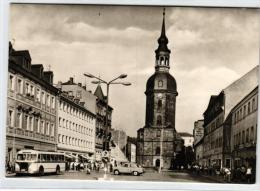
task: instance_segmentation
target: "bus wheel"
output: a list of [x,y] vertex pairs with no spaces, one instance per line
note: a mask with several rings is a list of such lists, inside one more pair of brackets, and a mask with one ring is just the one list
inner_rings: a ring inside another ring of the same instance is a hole
[[60,174],[60,168],[59,164],[56,168],[56,173],[57,175]]
[[39,169],[39,175],[42,176],[44,175],[44,168],[41,166]]

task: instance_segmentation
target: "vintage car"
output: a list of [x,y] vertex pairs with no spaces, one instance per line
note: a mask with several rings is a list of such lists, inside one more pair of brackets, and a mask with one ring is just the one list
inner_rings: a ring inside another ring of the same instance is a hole
[[114,167],[114,171],[113,171],[115,175],[124,174],[131,174],[135,176],[137,176],[143,173],[144,173],[144,172],[143,168],[135,163],[124,163],[121,165],[116,166],[118,167]]

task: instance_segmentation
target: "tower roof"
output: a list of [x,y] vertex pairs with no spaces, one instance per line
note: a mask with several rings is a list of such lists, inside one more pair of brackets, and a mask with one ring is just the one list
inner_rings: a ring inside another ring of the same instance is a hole
[[155,51],[157,54],[162,51],[164,52],[168,52],[168,53],[172,52],[168,49],[167,45],[168,43],[168,39],[165,32],[165,9],[164,7],[163,15],[163,19],[161,31],[161,34],[158,40],[159,45],[157,49]]
[[94,93],[94,95],[98,97],[99,99],[104,100],[105,98],[105,96],[104,95],[100,84],[99,83]]

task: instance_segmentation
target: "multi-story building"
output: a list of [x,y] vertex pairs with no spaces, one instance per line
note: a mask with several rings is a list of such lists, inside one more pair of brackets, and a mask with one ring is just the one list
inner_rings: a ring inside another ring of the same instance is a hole
[[[89,144],[95,140],[96,132],[95,125],[96,127],[96,96],[92,94],[92,92],[87,90],[85,85],[84,87],[81,83],[75,83],[73,78],[71,76],[70,78],[67,82],[61,83],[63,82],[59,82],[57,86],[61,91],[66,92],[70,98],[73,98],[76,103],[83,104],[81,105],[85,108],[85,112],[89,115],[86,116],[89,121],[86,121],[84,126],[88,128],[90,133],[87,135]],[[91,149],[93,149],[96,143],[92,143]],[[93,161],[95,158],[95,152],[94,155],[91,157]],[[77,119],[72,119],[76,121],[73,122],[76,123]],[[80,133],[77,134],[81,137]],[[84,102],[84,107],[83,105]],[[69,119],[64,119],[67,120]]]
[[190,147],[188,146],[193,147],[194,138],[193,135],[187,132],[178,132],[179,136],[184,140],[184,146],[186,147]]
[[168,39],[165,33],[165,14],[163,14],[163,20],[161,34],[158,40],[159,45],[155,52],[155,72],[148,80],[146,86],[146,111],[145,126],[137,131],[137,163],[149,168],[150,167],[164,168],[166,169],[173,168],[175,157],[177,150],[181,148],[182,141],[177,136],[177,132],[175,128],[175,118],[176,98],[178,94],[176,81],[173,76],[169,73],[170,67],[170,51],[167,46],[168,42]]
[[231,142],[232,164],[233,168],[241,167],[243,165],[247,167],[250,166],[255,170],[256,164],[256,150],[257,132],[257,128],[258,94],[258,86],[240,101],[232,110],[230,114],[232,119],[231,134]]
[[35,65],[31,65],[31,57],[28,50],[17,51],[13,49],[12,45],[10,43],[9,52],[8,96],[6,140],[6,158],[7,162],[13,162],[18,151],[22,149],[32,149],[46,151],[56,151],[56,123],[57,119],[56,110],[58,89],[53,86],[53,71],[44,71],[43,65],[39,64]]
[[72,95],[70,95],[66,92],[62,92],[59,97],[58,112],[58,142],[57,149],[59,152],[63,152],[75,158],[76,161],[83,161],[87,159],[93,158],[95,150],[95,114],[91,112],[84,107],[85,103],[76,98]]
[[96,135],[95,140],[96,138],[95,147],[95,157],[97,161],[101,161],[102,155],[102,151],[104,150],[105,144],[104,146],[105,141],[104,140],[109,138],[112,137],[111,133],[108,133],[108,137],[105,137],[105,132],[108,131],[110,132],[112,123],[112,113],[113,109],[112,107],[108,105],[108,109],[107,124],[106,123],[106,114],[107,110],[106,105],[106,96],[104,95],[100,84],[98,84],[98,85],[94,93],[94,94],[96,97]]
[[127,139],[126,154],[127,159],[131,162],[136,162],[136,145],[137,141],[136,138],[130,137],[128,135]]
[[206,161],[206,166],[216,166],[220,168],[224,166],[229,168],[231,164],[231,127],[230,119],[228,116],[231,111],[239,102],[241,100],[258,85],[258,75],[259,67],[257,66],[224,89],[217,95],[211,96],[208,106],[204,114],[204,139],[203,156]]
[[198,120],[194,122],[194,131],[193,129],[194,141],[193,146],[195,154],[195,159],[197,163],[198,164],[202,166],[204,165],[203,156],[203,144],[204,130],[203,126],[204,122],[204,120]]

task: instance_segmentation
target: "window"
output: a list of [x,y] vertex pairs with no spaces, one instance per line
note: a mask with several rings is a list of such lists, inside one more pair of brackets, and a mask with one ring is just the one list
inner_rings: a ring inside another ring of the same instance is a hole
[[17,115],[17,126],[18,128],[22,128],[22,113],[18,112]]
[[55,98],[53,97],[51,97],[51,105],[52,109],[55,109]]
[[50,136],[54,136],[54,124],[51,124],[50,132]]
[[29,130],[29,124],[28,115],[25,115],[25,126],[26,130]]
[[63,102],[62,101],[58,102],[60,103],[59,107],[60,105],[60,110],[62,110],[63,106]]
[[155,155],[156,153],[156,155],[160,155],[160,147],[156,147]]
[[26,94],[30,94],[30,93],[29,90],[30,92],[29,87],[29,83],[26,83],[25,88],[25,92]]
[[34,86],[32,84],[30,87],[30,95],[34,95]]
[[42,98],[42,104],[45,104],[45,94],[46,93],[42,92],[41,100]]
[[250,114],[251,108],[250,109],[251,106],[249,101],[248,104],[248,114]]
[[50,131],[49,133],[50,125],[47,121],[46,126],[46,135],[49,135]]
[[244,105],[244,110],[243,117],[247,116],[246,115],[246,105]]
[[58,138],[59,143],[63,142],[62,141],[61,136],[59,133]]
[[159,130],[157,130],[156,135],[156,137],[160,137],[161,135],[161,131]]
[[36,92],[36,101],[39,102],[40,102],[40,89],[37,89]]
[[162,118],[159,114],[157,117],[157,125],[162,125]]
[[245,131],[243,129],[242,134],[242,144],[246,143],[245,142]]
[[61,128],[62,124],[62,120],[60,116],[59,118],[59,125]]
[[250,142],[249,141],[249,127],[246,131],[246,143]]
[[11,75],[9,77],[9,88],[10,90],[14,90],[15,88],[14,77],[15,76]]
[[252,101],[252,111],[254,111],[256,107],[255,106],[255,98],[253,98]]
[[22,80],[20,79],[18,79],[17,84],[17,92],[21,94],[23,93],[23,91]]
[[46,95],[47,106],[50,107],[50,96],[51,95],[47,94]]
[[158,82],[158,87],[163,87],[163,82],[164,81],[160,80]]
[[250,135],[250,141],[254,141],[254,127],[252,125]]
[[36,120],[36,129],[37,133],[40,133],[40,122],[38,118],[36,118],[35,122]]
[[158,100],[157,110],[161,110],[162,108],[162,100]]
[[29,127],[30,131],[33,131],[33,124],[34,126],[33,121],[33,117],[31,115],[29,118]]
[[14,125],[14,111],[13,110],[9,110],[9,124],[12,128]]
[[43,125],[45,125],[43,120],[42,122],[41,120],[41,133],[44,134],[45,132],[45,126]]

